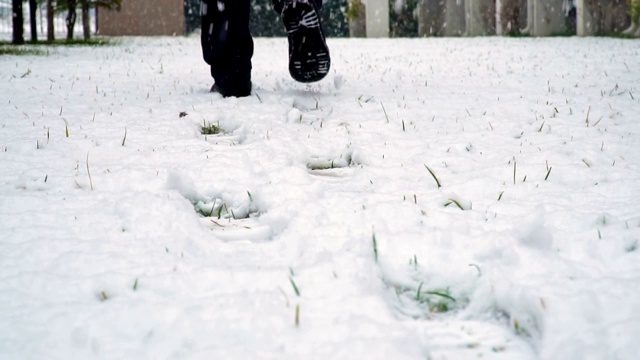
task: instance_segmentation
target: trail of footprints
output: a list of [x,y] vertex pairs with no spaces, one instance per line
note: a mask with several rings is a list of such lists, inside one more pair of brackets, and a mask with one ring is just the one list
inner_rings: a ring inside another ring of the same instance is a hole
[[[195,212],[201,217],[203,224],[215,232],[217,237],[224,241],[248,241],[252,242],[267,241],[271,239],[273,235],[269,226],[260,223],[259,218],[266,210],[258,208],[251,191],[247,191],[246,197],[225,198],[219,194],[213,195],[204,200],[199,200],[193,204]],[[356,167],[361,165],[354,161],[351,150],[346,145],[344,150],[339,154],[333,157],[324,155],[318,156],[310,156],[307,160],[305,165],[309,174],[321,181],[343,181],[353,176]],[[326,113],[320,109],[316,99],[308,98],[296,98],[293,102],[292,110],[289,114],[287,121],[294,120],[291,114],[295,112],[300,119],[313,119],[309,125],[316,125],[328,116],[331,112]],[[216,123],[204,122],[198,125],[204,141],[218,145],[225,146],[236,145],[240,143],[240,136],[229,134]]]

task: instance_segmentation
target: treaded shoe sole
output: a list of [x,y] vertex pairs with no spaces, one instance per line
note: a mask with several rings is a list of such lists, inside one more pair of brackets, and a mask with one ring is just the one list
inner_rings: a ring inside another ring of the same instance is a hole
[[318,81],[322,79],[328,74],[330,67],[330,56],[318,14],[313,4],[306,1],[294,0],[284,6],[282,13],[282,17],[287,33],[289,45],[289,72],[293,79],[299,82],[306,83]]

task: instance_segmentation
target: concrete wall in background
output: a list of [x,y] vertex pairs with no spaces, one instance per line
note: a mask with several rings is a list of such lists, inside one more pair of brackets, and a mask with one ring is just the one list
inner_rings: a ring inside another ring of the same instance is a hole
[[367,0],[365,9],[366,15],[366,31],[367,37],[377,38],[384,37],[389,37],[389,5],[388,0]]
[[[417,15],[420,22],[418,28],[420,36],[468,36],[506,34],[510,26],[532,36],[545,36],[564,33],[576,33],[580,36],[621,32],[630,25],[626,0],[576,0],[577,10],[577,29],[567,29],[567,11],[564,7],[564,0],[419,0]],[[111,35],[115,36],[128,35],[148,36],[159,35],[185,35],[185,9],[183,0],[123,0],[121,11],[98,10],[98,29],[100,35]],[[389,37],[389,0],[366,0],[366,37]]]
[[580,36],[589,36],[599,34],[619,33],[626,29],[630,24],[630,20],[628,14],[628,7],[625,0],[577,0],[576,3],[578,11],[577,26],[577,34]]
[[621,34],[626,28],[625,35],[640,37],[640,24],[632,26],[629,14],[629,7],[626,0],[577,0],[573,2],[562,0],[419,0],[417,4],[418,36],[449,36],[512,35],[546,36],[575,34],[582,36]]

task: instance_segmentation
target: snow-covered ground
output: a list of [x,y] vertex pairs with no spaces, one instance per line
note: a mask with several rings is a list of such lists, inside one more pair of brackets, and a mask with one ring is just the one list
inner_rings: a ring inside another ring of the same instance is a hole
[[[48,56],[0,56],[0,359],[638,359],[640,345],[640,41],[597,38],[508,39],[504,38],[357,40],[329,40],[333,61],[331,75],[316,85],[297,84],[287,74],[286,39],[256,39],[253,97],[224,99],[208,92],[211,82],[196,37],[186,38],[129,38],[112,47],[51,48]],[[201,126],[218,125],[223,133],[203,136]]]

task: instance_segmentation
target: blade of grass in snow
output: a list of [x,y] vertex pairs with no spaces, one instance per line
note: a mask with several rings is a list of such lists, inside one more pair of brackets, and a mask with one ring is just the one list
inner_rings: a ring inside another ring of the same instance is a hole
[[478,273],[478,277],[480,277],[482,275],[481,270],[479,266],[475,264],[469,264],[470,267],[475,267],[477,269]]
[[425,168],[426,168],[433,178],[434,179],[436,183],[438,188],[441,188],[441,184],[440,182],[433,171],[425,164],[423,164]]
[[300,296],[300,291],[293,279],[290,276],[290,282],[297,296]]
[[92,191],[94,189],[93,186],[92,179],[90,171],[89,162],[89,154],[87,151],[86,162],[86,167],[90,183],[90,187]]
[[438,296],[445,298],[454,302],[456,302],[456,299],[449,295],[443,292],[437,291],[426,291],[425,294],[433,295]]
[[454,199],[449,199],[449,202],[446,203],[445,206],[446,207],[452,204],[456,205],[460,210],[465,210],[459,202]]
[[589,106],[587,113],[585,122],[587,127],[589,127],[589,117],[591,110],[591,106]]
[[379,103],[381,104],[386,120],[386,122],[389,123],[389,118],[385,108],[382,102]]
[[374,252],[374,258],[377,263],[378,260],[378,253],[377,242],[375,232],[375,230],[372,235],[373,250]]

